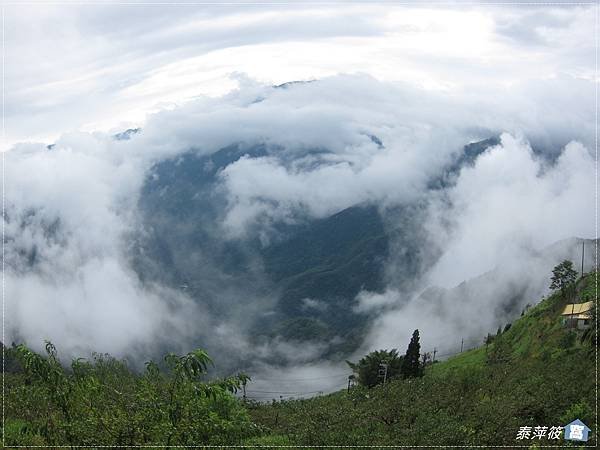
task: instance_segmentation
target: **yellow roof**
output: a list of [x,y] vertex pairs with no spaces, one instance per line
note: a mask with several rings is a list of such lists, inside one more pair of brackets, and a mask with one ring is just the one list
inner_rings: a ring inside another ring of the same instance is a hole
[[588,312],[592,309],[593,302],[591,301],[583,303],[577,304],[570,304],[566,305],[561,315],[577,315]]

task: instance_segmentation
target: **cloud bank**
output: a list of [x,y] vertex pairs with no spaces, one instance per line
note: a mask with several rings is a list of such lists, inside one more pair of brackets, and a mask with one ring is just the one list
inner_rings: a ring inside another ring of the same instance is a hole
[[[564,240],[557,246],[546,248],[551,244],[571,236],[594,237],[593,213],[595,206],[594,190],[596,179],[594,160],[589,151],[579,143],[571,142],[564,148],[556,161],[551,164],[541,155],[535,155],[527,141],[504,133],[499,145],[490,148],[476,160],[475,164],[462,170],[453,187],[431,196],[428,205],[428,220],[423,224],[428,230],[429,244],[438,247],[441,255],[424,276],[421,287],[434,286],[438,288],[408,293],[390,289],[382,294],[363,292],[359,297],[358,311],[379,311],[364,350],[376,347],[396,347],[409,340],[411,329],[420,329],[426,351],[436,347],[440,354],[459,351],[462,339],[469,345],[481,344],[483,336],[513,320],[515,311],[535,302],[548,292],[550,273],[553,266],[564,258],[572,259],[578,268],[581,255],[581,241]],[[594,265],[592,241],[587,242],[586,271]]]
[[[86,4],[5,4],[6,65],[5,70],[7,143],[29,140],[54,140],[67,130],[119,130],[144,124],[146,115],[205,94],[216,98],[236,88],[236,83],[226,76],[231,72],[244,72],[266,84],[278,84],[292,80],[318,79],[345,73],[367,73],[381,81],[405,81],[430,89],[466,94],[474,90],[498,90],[526,81],[536,82],[564,77],[593,80],[595,14],[593,5],[503,4],[438,5],[348,4],[342,8],[316,2],[279,5],[215,3],[211,5],[156,4],[146,1],[144,5]],[[559,106],[548,102],[551,109]]]
[[[279,355],[289,364],[305,362],[318,357],[326,346],[300,349],[277,339],[258,349],[249,349],[244,335],[228,317],[215,316],[183,293],[140,278],[130,266],[131,238],[142,231],[137,206],[141,187],[153,163],[193,150],[208,155],[232,143],[265,143],[272,149],[270,155],[240,158],[219,173],[220,187],[225,198],[222,233],[233,240],[279,221],[323,217],[362,202],[377,203],[392,228],[395,222],[394,208],[419,201],[426,211],[421,228],[440,257],[419,281],[422,288],[432,284],[450,287],[504,264],[522,263],[534,251],[569,236],[593,237],[594,162],[589,149],[591,124],[590,81],[552,80],[534,90],[523,84],[503,93],[477,92],[463,98],[402,83],[386,83],[364,75],[334,77],[276,88],[241,77],[240,89],[219,98],[203,98],[151,116],[140,133],[121,141],[103,133],[71,133],[63,135],[50,150],[43,144],[19,144],[6,154],[7,212],[6,341],[24,339],[34,345],[49,338],[68,354],[81,354],[93,349],[119,355],[151,355],[154,348],[185,349],[197,344],[197,329],[214,330],[215,339],[239,354],[254,352],[266,358]],[[389,263],[390,290],[383,294],[362,293],[358,301],[357,312],[381,312],[364,347],[402,346],[414,328],[421,328],[426,343],[431,345],[468,331],[473,338],[496,326],[499,319],[493,306],[499,297],[493,295],[462,306],[471,313],[456,315],[448,305],[419,300],[416,293],[395,290],[393,254]],[[446,189],[432,188],[430,183],[454,161],[466,143],[500,135],[502,140],[456,174]]]

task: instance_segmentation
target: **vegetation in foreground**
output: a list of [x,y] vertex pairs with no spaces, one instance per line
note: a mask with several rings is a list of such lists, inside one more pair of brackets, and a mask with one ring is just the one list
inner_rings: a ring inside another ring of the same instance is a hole
[[244,374],[210,382],[201,381],[211,360],[205,352],[197,350],[184,356],[169,354],[164,357],[165,372],[155,362],[148,362],[144,373],[140,375],[133,372],[124,363],[106,355],[94,355],[93,361],[74,360],[69,370],[60,364],[53,344],[47,342],[45,358],[21,345],[6,351],[16,358],[23,369],[23,373],[7,374],[5,446],[87,446],[112,445],[123,446],[144,445],[179,446],[240,444],[244,439],[257,434],[257,428],[251,421],[247,411],[233,394],[249,379]]
[[[176,446],[239,445],[250,447],[286,445],[509,445],[562,445],[566,442],[543,439],[516,441],[517,432],[521,426],[563,426],[578,417],[592,429],[590,447],[596,444],[595,386],[593,377],[597,342],[593,329],[577,330],[566,328],[559,318],[564,305],[572,301],[583,302],[595,299],[596,272],[574,283],[557,287],[557,292],[523,314],[519,320],[486,339],[482,347],[461,354],[446,361],[418,366],[414,357],[418,352],[418,333],[414,336],[404,358],[392,351],[368,356],[355,365],[360,384],[350,390],[312,399],[275,402],[271,404],[244,403],[233,394],[249,379],[244,374],[208,382],[202,380],[211,359],[200,350],[181,356],[168,354],[161,367],[151,361],[142,375],[132,372],[125,363],[105,355],[95,355],[92,361],[76,360],[66,369],[59,363],[55,349],[49,342],[43,357],[20,345],[5,352],[18,360],[22,372],[6,374],[6,417],[4,441],[6,446],[53,446],[146,445]],[[380,368],[377,357],[386,358],[390,370],[385,385],[367,372],[361,376],[360,367]]]

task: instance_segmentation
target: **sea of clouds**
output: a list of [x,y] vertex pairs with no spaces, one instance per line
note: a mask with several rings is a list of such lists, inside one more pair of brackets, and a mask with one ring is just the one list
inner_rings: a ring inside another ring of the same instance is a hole
[[[178,351],[187,351],[198,328],[213,329],[215,337],[239,353],[280,354],[287,364],[304,364],[304,372],[323,349],[319,346],[299,348],[277,341],[258,349],[248,347],[244,334],[226,317],[212,317],[201,303],[158,283],[142,282],[130,265],[131,238],[141,231],[137,204],[146,175],[156,162],[193,150],[208,155],[232,143],[265,143],[281,153],[262,157],[242,157],[220,172],[220,187],[226,194],[222,234],[233,239],[243,237],[251,230],[303,215],[314,218],[325,217],[353,205],[366,202],[377,204],[388,223],[397,219],[388,210],[418,201],[426,210],[421,228],[437,257],[412,292],[399,292],[393,282],[395,268],[393,251],[387,266],[390,287],[383,293],[360,293],[357,309],[376,313],[372,330],[361,350],[403,346],[415,327],[421,329],[426,348],[448,340],[473,339],[495,329],[499,321],[493,302],[500,301],[498,295],[474,299],[455,313],[445,306],[419,303],[419,293],[429,285],[450,288],[502,265],[525,279],[541,275],[527,267],[536,251],[569,236],[594,238],[595,184],[593,82],[584,80],[554,79],[497,90],[448,93],[402,83],[383,82],[366,75],[342,75],[275,88],[237,74],[238,89],[221,97],[198,99],[149,116],[142,129],[128,140],[117,140],[108,133],[70,133],[62,135],[49,150],[48,143],[20,143],[5,154],[6,213],[5,342],[24,341],[39,349],[44,339],[51,339],[64,355],[79,356],[94,350],[121,356],[152,355],[157,344]],[[446,189],[432,189],[429,183],[457,158],[464,145],[498,135],[501,143],[486,150],[472,165],[462,169]],[[507,279],[502,277],[491,290],[501,293]],[[324,372],[341,370],[324,362]],[[312,154],[309,149],[327,149],[327,153]],[[309,375],[321,374],[317,366]]]

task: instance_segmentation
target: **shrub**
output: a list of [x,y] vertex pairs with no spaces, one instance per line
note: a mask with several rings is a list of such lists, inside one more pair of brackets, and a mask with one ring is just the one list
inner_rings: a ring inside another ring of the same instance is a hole
[[204,351],[196,350],[182,356],[168,353],[163,360],[167,371],[161,371],[156,363],[148,361],[145,373],[140,375],[130,371],[125,363],[106,355],[95,354],[92,361],[80,359],[72,361],[70,370],[65,369],[59,362],[55,347],[47,342],[45,358],[22,345],[16,351],[26,379],[30,381],[9,389],[10,400],[6,403],[19,407],[10,410],[10,426],[7,432],[7,439],[24,442],[41,441],[41,446],[72,445],[90,446],[99,445],[132,446],[137,445],[219,445],[238,444],[258,433],[258,428],[251,423],[247,410],[233,394],[250,378],[242,374],[212,381],[201,381],[212,361]]

